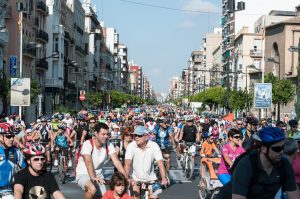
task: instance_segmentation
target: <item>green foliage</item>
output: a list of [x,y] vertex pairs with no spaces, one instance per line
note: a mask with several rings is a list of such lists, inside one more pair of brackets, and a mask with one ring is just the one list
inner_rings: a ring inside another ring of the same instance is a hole
[[274,76],[272,73],[268,73],[265,77],[265,82],[268,83],[272,83],[272,101],[274,104],[278,104],[285,105],[290,102],[293,101],[294,98],[295,88],[291,81],[286,79],[283,79],[279,80],[279,78]]
[[[230,92],[229,105],[230,109],[231,109],[235,111],[240,111],[245,109],[246,108],[246,104],[247,92],[245,91],[237,90],[233,90]],[[248,98],[249,102],[248,100],[249,103],[251,99],[249,98]]]
[[144,103],[145,101],[145,100],[138,96],[128,94],[115,90],[113,90],[109,92],[109,94],[111,99],[111,103],[113,108],[121,107],[123,104],[127,103],[129,105],[140,105]]
[[57,106],[54,112],[69,113],[76,115],[77,111],[74,109],[63,106],[59,106],[58,108]]
[[195,95],[191,96],[191,101],[198,102],[202,102],[205,104],[210,106],[211,108],[214,104],[216,106],[225,104],[225,100],[226,90],[222,87],[214,87],[206,89],[205,90],[205,91],[198,93]]
[[94,107],[100,107],[102,102],[103,97],[102,93],[98,92],[87,92],[85,97],[86,97],[85,101],[83,102],[86,104],[92,105]]
[[37,81],[33,80],[31,80],[30,85],[31,83],[30,88],[31,86],[30,90],[30,94],[31,102],[32,104],[36,103],[36,102],[38,95],[42,93],[41,87],[39,83]]

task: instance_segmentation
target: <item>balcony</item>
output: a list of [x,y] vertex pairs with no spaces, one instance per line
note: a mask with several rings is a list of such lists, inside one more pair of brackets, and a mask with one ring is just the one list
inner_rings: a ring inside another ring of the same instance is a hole
[[36,67],[47,70],[48,68],[48,62],[44,59],[38,59],[36,62]]
[[75,51],[76,51],[82,54],[82,55],[86,55],[87,54],[85,50],[81,47],[77,45],[75,47]]
[[59,88],[63,88],[63,80],[58,78],[52,78],[50,79],[46,79],[45,87]]
[[5,19],[10,19],[12,16],[12,7],[10,6],[8,6],[6,10]]
[[48,9],[46,5],[43,1],[38,1],[37,4],[37,11],[39,11],[47,15],[48,13]]
[[257,58],[262,58],[262,50],[252,49],[254,50],[250,50],[250,57]]
[[44,41],[45,43],[48,42],[49,39],[48,34],[48,33],[40,29],[36,31],[36,35],[37,39]]
[[36,56],[36,48],[31,46],[32,45],[27,45],[29,44],[23,46],[25,46],[23,49],[23,55],[26,56],[33,58]]

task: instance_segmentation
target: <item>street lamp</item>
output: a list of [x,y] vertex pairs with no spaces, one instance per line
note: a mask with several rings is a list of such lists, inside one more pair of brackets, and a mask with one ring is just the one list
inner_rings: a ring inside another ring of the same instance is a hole
[[277,66],[279,67],[278,70],[278,72],[279,70],[278,75],[280,81],[280,70],[281,72],[280,67],[280,58],[278,54],[278,60],[277,60],[273,57],[269,57],[265,58],[266,63],[267,62],[271,62],[279,65]]
[[300,72],[300,40],[299,38],[299,42],[298,46],[290,46],[288,50],[292,52],[297,52],[298,54],[298,58],[297,75],[297,84],[296,93],[297,97],[296,106],[296,114],[298,119],[299,119],[300,113],[300,76],[299,78]]

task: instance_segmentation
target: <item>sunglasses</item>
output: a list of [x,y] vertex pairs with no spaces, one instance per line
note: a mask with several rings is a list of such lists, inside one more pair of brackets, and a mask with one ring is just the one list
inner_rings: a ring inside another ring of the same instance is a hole
[[233,138],[238,139],[240,139],[240,136],[233,136]]
[[45,158],[41,157],[43,158],[35,158],[31,159],[35,162],[39,162],[38,161],[44,162],[45,160]]
[[133,135],[131,134],[127,134],[124,136],[129,137],[133,137]]
[[4,136],[8,139],[14,138],[16,136],[14,135],[6,135]]
[[242,125],[242,123],[237,123],[237,125]]
[[138,137],[141,138],[145,135],[140,135],[134,134],[134,137]]
[[97,123],[95,122],[89,122],[92,124]]
[[274,152],[278,153],[284,150],[284,145],[282,146],[278,146],[270,147],[273,152],[274,150]]

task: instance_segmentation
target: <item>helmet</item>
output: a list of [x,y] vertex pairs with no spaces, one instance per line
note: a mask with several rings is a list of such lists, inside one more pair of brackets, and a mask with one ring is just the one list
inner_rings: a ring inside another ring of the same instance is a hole
[[61,113],[56,114],[58,115],[58,119],[61,120],[65,119],[64,118],[64,115]]
[[276,127],[286,127],[287,126],[285,122],[278,120],[276,123]]
[[83,114],[79,114],[77,117],[77,120],[84,120],[84,115]]
[[250,124],[253,125],[258,125],[259,122],[257,118],[255,117],[247,117],[245,120],[245,122]]
[[57,125],[57,128],[60,129],[65,130],[66,128],[65,124],[61,123]]
[[275,127],[267,127],[263,128],[257,133],[253,135],[253,137],[254,139],[263,143],[263,145],[271,145],[277,142],[281,141],[285,139],[285,135],[283,131],[279,128]]
[[189,116],[186,116],[185,120],[188,121],[192,121],[194,119],[192,115],[187,115]]
[[13,134],[13,131],[9,123],[0,123],[0,134]]
[[43,145],[42,147],[42,145],[38,143],[35,143],[31,145],[27,148],[23,150],[24,154],[25,155],[29,157],[32,156],[37,156],[46,154],[45,153],[45,149]]
[[41,122],[47,122],[47,118],[44,116],[43,115],[40,119]]
[[291,126],[298,126],[298,121],[293,119],[291,120],[289,120],[288,124]]

